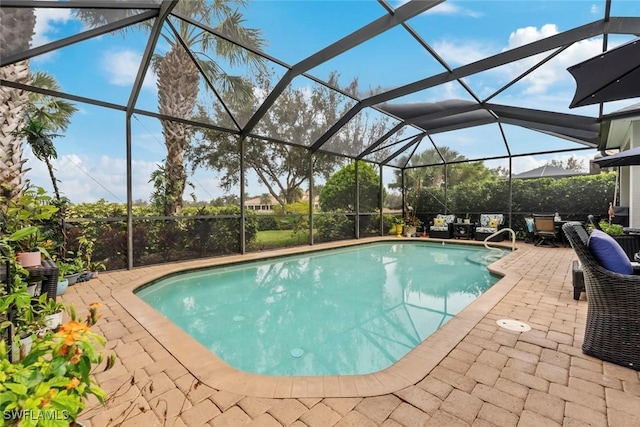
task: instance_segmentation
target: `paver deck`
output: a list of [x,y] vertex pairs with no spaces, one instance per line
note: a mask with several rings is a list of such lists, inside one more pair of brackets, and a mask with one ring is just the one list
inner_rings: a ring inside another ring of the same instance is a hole
[[[78,309],[96,301],[103,303],[102,318],[95,327],[107,338],[107,351],[116,352],[118,362],[113,369],[95,375],[109,396],[105,406],[92,401],[80,418],[86,426],[201,426],[415,426],[626,426],[640,425],[640,372],[586,356],[581,352],[587,304],[584,293],[579,301],[572,300],[571,261],[576,258],[572,248],[542,248],[520,243],[518,250],[491,266],[508,277],[500,291],[461,313],[462,320],[437,342],[426,340],[409,362],[400,363],[409,371],[400,371],[399,377],[384,371],[374,379],[353,382],[347,377],[326,377],[319,386],[313,377],[286,379],[257,387],[251,376],[239,378],[204,362],[204,372],[189,359],[190,340],[156,336],[159,319],[136,308],[136,302],[127,295],[137,284],[177,269],[222,262],[218,259],[141,268],[102,274],[96,279],[69,287],[62,299],[75,304]],[[504,318],[520,320],[533,328],[527,332],[513,332],[497,327],[496,320]],[[276,397],[277,390],[287,390],[298,398]],[[248,259],[265,253],[232,257],[226,260]],[[237,392],[238,381],[244,381],[247,393]],[[435,356],[430,356],[428,348],[434,348]]]

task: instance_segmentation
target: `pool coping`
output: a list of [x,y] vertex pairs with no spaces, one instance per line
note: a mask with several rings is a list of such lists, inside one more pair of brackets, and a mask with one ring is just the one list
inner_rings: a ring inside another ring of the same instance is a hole
[[[473,328],[520,280],[523,276],[507,268],[508,260],[516,254],[514,251],[489,266],[490,271],[503,277],[488,290],[392,366],[377,372],[361,375],[325,376],[269,376],[244,372],[232,367],[134,294],[135,290],[153,281],[178,272],[316,251],[384,241],[399,241],[394,237],[375,238],[335,242],[218,258],[198,260],[165,265],[160,269],[130,282],[112,293],[114,299],[200,382],[213,388],[246,396],[273,398],[367,397],[392,393],[415,384],[421,380],[446,357]],[[446,240],[448,244],[483,244],[480,242]],[[436,239],[417,239],[403,239],[403,242],[417,241],[440,242]],[[528,249],[520,247],[517,252],[521,254]]]

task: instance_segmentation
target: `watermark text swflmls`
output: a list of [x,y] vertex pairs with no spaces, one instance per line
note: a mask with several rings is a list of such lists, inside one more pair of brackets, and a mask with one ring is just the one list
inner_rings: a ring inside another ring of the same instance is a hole
[[55,410],[5,410],[3,413],[3,420],[7,421],[11,420],[15,421],[20,420],[59,420],[69,420],[70,416],[68,411],[64,410],[59,411]]

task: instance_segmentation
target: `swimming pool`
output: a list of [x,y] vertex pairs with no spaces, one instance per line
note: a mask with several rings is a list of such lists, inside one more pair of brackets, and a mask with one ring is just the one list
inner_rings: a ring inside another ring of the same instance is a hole
[[240,370],[267,375],[347,375],[372,373],[391,366],[495,283],[499,279],[476,261],[488,252],[484,249],[422,242],[383,242],[377,243],[197,271],[168,277],[137,291],[137,295],[229,364]]

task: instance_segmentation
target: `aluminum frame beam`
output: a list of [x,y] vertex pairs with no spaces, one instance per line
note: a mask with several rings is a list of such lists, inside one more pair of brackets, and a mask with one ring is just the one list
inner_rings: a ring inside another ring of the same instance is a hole
[[411,0],[395,10],[393,15],[388,14],[370,23],[323,49],[306,58],[290,68],[275,86],[263,103],[249,120],[242,131],[242,135],[249,133],[257,124],[292,80],[297,76],[329,60],[354,47],[359,45],[392,28],[430,9],[443,2],[445,0]]

